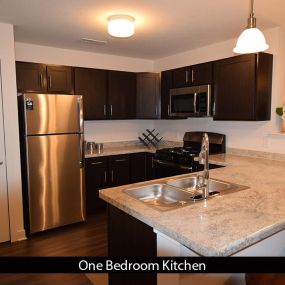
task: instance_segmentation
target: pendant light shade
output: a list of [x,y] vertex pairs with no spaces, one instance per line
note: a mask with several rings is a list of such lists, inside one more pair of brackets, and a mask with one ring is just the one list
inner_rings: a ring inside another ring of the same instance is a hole
[[248,20],[248,25],[246,29],[242,32],[237,41],[236,47],[232,50],[236,53],[242,54],[249,53],[254,53],[264,51],[268,49],[269,47],[262,32],[257,28],[256,27],[256,18],[254,17],[253,8],[253,0],[251,0],[251,9],[250,16]]

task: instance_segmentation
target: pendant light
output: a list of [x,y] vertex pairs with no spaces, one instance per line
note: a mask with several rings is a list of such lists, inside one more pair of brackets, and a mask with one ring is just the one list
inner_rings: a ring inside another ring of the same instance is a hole
[[258,29],[256,27],[256,18],[254,17],[253,6],[253,0],[251,0],[251,7],[250,16],[248,19],[248,25],[246,29],[242,32],[237,41],[236,47],[232,50],[236,53],[242,54],[247,53],[254,53],[264,51],[269,47],[262,32]]

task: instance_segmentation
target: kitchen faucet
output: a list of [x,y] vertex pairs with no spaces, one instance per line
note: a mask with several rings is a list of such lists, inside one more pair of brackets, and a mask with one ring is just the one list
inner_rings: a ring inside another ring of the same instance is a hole
[[[199,154],[199,163],[204,165],[203,175],[198,175],[197,180],[197,184],[198,188],[202,189],[203,191],[202,195],[205,200],[209,195],[209,138],[207,133],[204,133],[203,135],[201,147],[201,150]],[[202,179],[202,180],[200,183],[200,179]]]

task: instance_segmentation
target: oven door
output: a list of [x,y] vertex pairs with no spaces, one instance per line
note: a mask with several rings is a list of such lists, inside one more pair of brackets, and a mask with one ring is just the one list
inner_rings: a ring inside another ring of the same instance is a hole
[[161,178],[168,177],[182,174],[191,173],[192,171],[192,167],[190,166],[183,166],[178,164],[160,160],[159,159],[155,159],[153,160],[154,166],[155,177],[156,179]]

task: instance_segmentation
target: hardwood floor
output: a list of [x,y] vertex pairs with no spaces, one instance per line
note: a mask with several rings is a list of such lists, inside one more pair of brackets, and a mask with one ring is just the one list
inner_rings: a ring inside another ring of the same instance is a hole
[[[89,216],[86,223],[82,223],[66,226],[61,228],[40,233],[33,235],[29,239],[11,244],[12,243],[5,243],[0,245],[0,256],[107,256],[107,216],[105,212],[100,212],[100,213]],[[64,284],[75,285],[90,285],[92,284],[84,274],[0,274],[0,284],[3,285],[29,285],[60,285]]]

